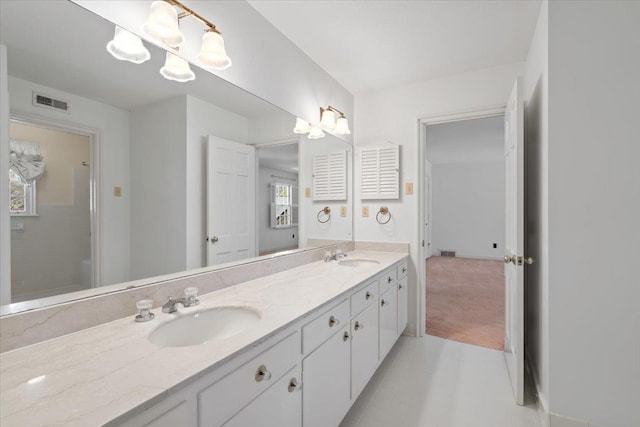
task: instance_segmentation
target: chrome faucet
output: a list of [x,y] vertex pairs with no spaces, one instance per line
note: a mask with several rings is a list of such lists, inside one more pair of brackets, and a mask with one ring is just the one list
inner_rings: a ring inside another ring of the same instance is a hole
[[334,252],[328,252],[330,251],[325,252],[325,256],[324,261],[327,262],[334,260],[338,261],[348,256],[344,252],[343,254],[342,250],[338,249]]
[[194,287],[190,287],[185,289],[185,295],[183,298],[173,299],[170,295],[167,300],[162,306],[162,313],[173,313],[177,311],[176,305],[181,304],[185,307],[189,307],[194,306],[199,304],[199,300],[196,298],[197,296],[198,289]]

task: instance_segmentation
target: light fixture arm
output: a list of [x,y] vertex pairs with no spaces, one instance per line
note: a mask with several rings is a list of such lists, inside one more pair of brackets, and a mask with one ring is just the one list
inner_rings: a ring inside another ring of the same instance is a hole
[[221,31],[219,31],[213,23],[203,17],[192,9],[186,6],[177,0],[163,0],[167,3],[182,10],[182,14],[181,12],[178,16],[179,20],[184,17],[191,16],[195,18],[201,22],[208,27],[206,31],[209,32],[214,32],[221,35]]
[[334,112],[339,114],[341,118],[345,118],[345,117],[344,113],[336,108],[331,106],[332,105],[329,105],[325,108],[320,107],[320,113],[322,117],[322,113],[327,110],[330,110]]

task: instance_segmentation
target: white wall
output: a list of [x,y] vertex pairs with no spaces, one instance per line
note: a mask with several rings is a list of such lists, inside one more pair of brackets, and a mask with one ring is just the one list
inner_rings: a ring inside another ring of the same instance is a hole
[[187,131],[187,97],[181,96],[131,111],[131,148],[130,152],[131,170],[131,280],[186,270],[186,185],[187,169],[185,142]]
[[[450,163],[432,165],[432,249],[437,256],[441,250],[455,250],[458,257],[497,259],[502,259],[504,252],[505,214],[505,163],[495,162]],[[497,248],[493,248],[493,243],[497,243]]]
[[640,2],[549,2],[549,299],[550,412],[588,421],[591,425],[616,427],[640,425],[640,394],[637,387],[640,382],[640,291],[637,262],[640,257],[640,144],[638,134],[640,87]]
[[189,95],[186,99],[186,192],[186,200],[185,205],[186,211],[186,265],[184,269],[191,269],[206,266],[206,243],[205,239],[207,227],[206,220],[206,159],[208,135],[212,135],[240,143],[248,143],[248,119],[244,117]]
[[[340,109],[351,119],[354,113],[353,96],[245,1],[192,1],[188,5],[204,16],[212,20],[223,33],[227,52],[234,64],[226,70],[214,72],[220,77],[299,117],[315,123],[319,122],[319,107],[330,104]],[[72,0],[76,3],[131,31],[138,33],[148,14],[150,2],[141,2],[105,0]],[[181,48],[180,55],[194,62],[200,46],[203,26],[194,19],[182,19],[181,28],[187,41]],[[351,136],[347,136],[345,140],[351,140]]]
[[[129,281],[129,112],[109,105],[10,76],[9,85],[11,111],[60,122],[94,129],[99,132],[99,149],[101,158],[98,181],[100,185],[98,197],[100,220],[102,224],[100,232],[100,246],[102,269],[102,279],[100,285],[104,285]],[[38,92],[68,100],[71,106],[69,113],[32,106],[32,91]],[[122,187],[122,197],[114,197],[113,189],[116,185]]]
[[275,182],[292,185],[297,187],[298,174],[289,172],[260,166],[259,170],[256,190],[258,194],[257,201],[257,215],[259,242],[259,252],[268,251],[276,251],[297,248],[298,244],[298,227],[285,228],[277,229],[271,228],[271,184]]
[[535,264],[525,267],[525,355],[532,370],[537,384],[538,398],[545,411],[549,411],[549,325],[548,321],[549,299],[549,278],[548,274],[549,258],[548,250],[549,230],[548,199],[549,195],[548,180],[548,160],[549,140],[548,117],[549,112],[548,73],[548,4],[545,0],[541,6],[538,20],[527,58],[524,95],[525,99],[525,228],[525,253],[536,260]]
[[[418,149],[419,129],[418,118],[433,115],[505,104],[516,77],[524,74],[524,63],[515,63],[489,69],[481,70],[370,93],[357,94],[355,98],[356,115],[354,124],[355,142],[356,146],[366,145],[383,139],[401,145],[401,185],[407,182],[414,182],[414,195],[402,195],[399,201],[384,201],[395,218],[385,226],[377,225],[374,215],[364,219],[360,214],[362,203],[356,198],[354,207],[355,213],[355,239],[365,241],[410,242],[411,267],[409,273],[410,290],[409,323],[407,333],[416,334],[423,319],[418,319],[417,313],[419,305],[417,283],[417,268],[424,268],[419,260],[420,226],[418,220],[418,193],[422,191],[418,173],[419,168]],[[355,185],[359,188],[360,161],[356,155],[355,168]],[[366,200],[366,205],[379,207]]]

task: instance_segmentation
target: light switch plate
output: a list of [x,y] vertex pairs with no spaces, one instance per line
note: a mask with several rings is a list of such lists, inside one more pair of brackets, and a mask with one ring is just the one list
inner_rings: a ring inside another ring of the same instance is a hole
[[114,188],[114,197],[121,197],[121,187],[117,186],[115,187]]
[[347,207],[345,206],[341,206],[340,209],[340,216],[342,217],[346,217],[347,215]]
[[411,182],[407,182],[405,185],[405,194],[408,195],[413,195],[414,193],[413,187],[413,183]]
[[309,187],[305,187],[305,198],[310,198],[311,196],[311,188]]
[[368,217],[369,215],[369,207],[363,205],[362,208],[362,217]]

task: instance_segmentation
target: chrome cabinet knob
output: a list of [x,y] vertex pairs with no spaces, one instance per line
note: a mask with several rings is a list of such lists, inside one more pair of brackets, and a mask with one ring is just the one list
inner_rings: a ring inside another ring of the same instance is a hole
[[209,238],[206,239],[212,243],[218,242],[219,240],[220,239],[216,236],[212,236]]
[[382,299],[381,302],[381,306],[383,307],[388,304],[386,300]]
[[354,325],[354,330],[358,331],[359,330],[364,328],[364,325],[362,324],[358,321],[356,321]]
[[402,270],[403,275],[405,272],[406,274],[407,269],[406,271],[406,267],[403,267]]
[[264,364],[258,367],[258,368],[255,375],[255,380],[256,382],[260,382],[264,380],[268,380],[267,381],[271,379],[271,373]]
[[330,316],[329,321],[328,323],[330,327],[332,327],[339,324],[340,323],[339,319],[338,319],[334,316]]
[[366,300],[369,300],[373,295],[372,296],[371,292],[366,292],[365,297]]
[[297,391],[301,389],[302,388],[302,384],[297,382],[299,381],[294,377],[292,377],[288,385],[288,391],[291,392]]
[[346,342],[351,338],[351,334],[350,336],[349,332],[344,332],[343,337],[343,341]]
[[398,287],[399,290],[401,290],[405,287],[401,284],[399,284]]
[[388,279],[388,283],[391,283],[392,281],[392,279],[389,275]]

